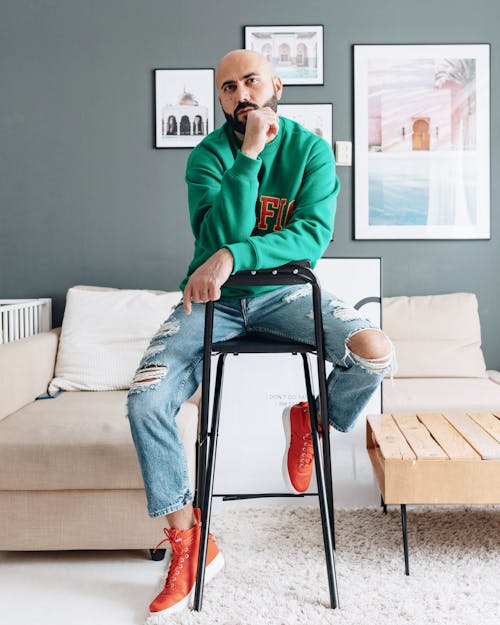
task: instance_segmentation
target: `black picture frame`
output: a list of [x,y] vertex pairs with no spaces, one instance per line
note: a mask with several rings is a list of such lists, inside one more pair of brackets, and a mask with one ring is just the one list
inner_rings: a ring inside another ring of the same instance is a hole
[[244,25],[243,31],[244,48],[258,52],[270,61],[276,74],[281,78],[284,85],[324,85],[324,25],[314,25]]
[[214,83],[214,68],[158,68],[153,70],[154,78],[154,147],[158,149],[171,148],[193,148],[205,137],[214,130],[215,110]]

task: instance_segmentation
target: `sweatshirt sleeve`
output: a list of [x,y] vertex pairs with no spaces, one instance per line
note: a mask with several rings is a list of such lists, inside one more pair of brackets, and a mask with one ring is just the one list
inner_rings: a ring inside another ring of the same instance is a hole
[[340,189],[340,183],[336,174],[332,150],[326,141],[322,140],[315,143],[310,152],[301,187],[295,201],[292,213],[287,224],[280,230],[266,233],[262,236],[250,236],[243,240],[226,245],[234,257],[234,271],[263,269],[281,265],[291,261],[308,260],[314,265],[326,249],[332,237],[336,207],[336,199]]
[[216,154],[201,144],[197,149],[192,152],[187,164],[186,177],[191,226],[197,243],[209,255],[229,244],[246,240],[251,234],[255,225],[255,208],[258,192],[258,174],[262,163],[260,159],[253,159],[238,151],[233,165],[227,169]]

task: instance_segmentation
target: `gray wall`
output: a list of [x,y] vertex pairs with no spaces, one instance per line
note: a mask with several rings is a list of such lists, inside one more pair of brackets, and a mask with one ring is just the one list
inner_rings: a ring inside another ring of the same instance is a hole
[[[500,194],[497,172],[500,138],[498,63],[500,36],[500,5],[497,0],[420,0],[349,1],[327,0],[285,0],[242,2],[238,0],[39,0],[0,0],[0,298],[43,296],[54,299],[54,324],[61,324],[66,289],[79,283],[131,288],[176,289],[192,253],[192,243],[183,178],[188,150],[153,150],[153,67],[214,67],[225,51],[242,46],[243,24],[325,24],[325,86],[286,87],[283,102],[334,102],[334,138],[353,139],[352,43],[491,43],[492,241],[353,241],[352,168],[338,168],[343,186],[338,207],[334,243],[327,255],[383,257],[385,296],[473,291],[478,295],[487,367],[500,369],[500,281],[497,271],[500,265],[498,202]],[[223,119],[217,110],[216,125]]]

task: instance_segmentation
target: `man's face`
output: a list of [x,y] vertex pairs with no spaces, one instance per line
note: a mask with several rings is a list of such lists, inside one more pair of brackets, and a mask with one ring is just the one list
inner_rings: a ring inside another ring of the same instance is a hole
[[276,112],[278,102],[281,97],[282,87],[281,80],[277,77],[273,77],[271,68],[265,59],[256,53],[249,51],[236,51],[224,57],[219,66],[216,77],[218,92],[218,98],[223,110],[226,119],[233,129],[241,134],[245,133],[247,116],[250,111],[267,106]]

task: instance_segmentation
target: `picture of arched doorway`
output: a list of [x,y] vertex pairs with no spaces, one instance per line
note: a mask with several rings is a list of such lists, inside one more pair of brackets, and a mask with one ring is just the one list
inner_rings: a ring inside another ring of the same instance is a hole
[[299,66],[307,66],[308,64],[307,48],[306,47],[303,43],[299,43],[297,47],[297,51],[296,64]]
[[268,62],[272,63],[272,47],[270,43],[266,43],[262,48],[261,52]]
[[429,134],[430,118],[419,118],[414,121],[412,127],[412,150],[417,151],[430,150],[430,132]]
[[170,115],[168,118],[166,132],[162,133],[164,134],[169,135],[177,135],[178,130],[177,127],[177,121],[174,115]]
[[188,116],[185,115],[181,117],[180,126],[180,135],[190,135],[191,133],[191,125]]
[[279,46],[279,63],[282,64],[290,63],[291,59],[290,58],[290,46],[284,43]]

